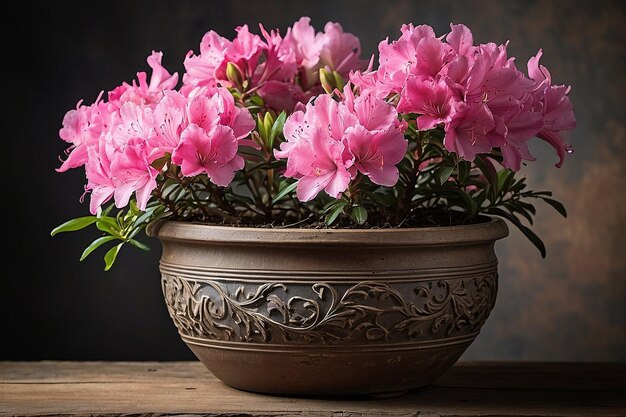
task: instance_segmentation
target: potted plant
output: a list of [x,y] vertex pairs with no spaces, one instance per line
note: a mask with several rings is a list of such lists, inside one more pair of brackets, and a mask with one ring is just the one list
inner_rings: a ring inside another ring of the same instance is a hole
[[531,58],[525,75],[507,55],[507,44],[474,44],[469,28],[454,24],[445,36],[438,37],[430,26],[403,25],[399,39],[380,42],[378,62],[361,60],[359,40],[331,21],[318,33],[304,16],[282,35],[276,30],[253,34],[245,24],[231,41],[210,30],[202,39],[198,52],[187,53],[182,83],[162,66],[162,54],[154,51],[147,60],[153,74],[138,72],[136,82],[122,84],[88,106],[81,102],[65,116],[59,137],[71,144],[59,171],[85,167],[91,215],[71,220],[54,229],[52,235],[95,225],[103,234],[84,250],[81,260],[105,245],[105,270],[111,268],[124,244],[148,249],[138,238],[144,230],[162,242],[162,286],[168,310],[185,343],[219,379],[235,387],[258,392],[297,394],[390,394],[425,385],[449,368],[476,337],[495,303],[498,267],[493,244],[508,234],[507,222],[521,230],[545,257],[544,245],[527,224],[532,224],[535,200],[542,200],[565,216],[565,208],[546,191],[529,190],[518,172],[522,164],[534,159],[527,146],[532,137],[544,140],[556,149],[559,168],[570,149],[560,133],[576,126],[566,86],[553,84],[549,71],[539,63],[542,52]]

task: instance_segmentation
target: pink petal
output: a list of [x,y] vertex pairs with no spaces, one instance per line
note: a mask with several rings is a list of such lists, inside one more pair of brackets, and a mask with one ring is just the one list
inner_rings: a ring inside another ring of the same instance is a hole
[[394,186],[397,182],[399,178],[399,172],[397,167],[393,165],[386,165],[381,169],[373,169],[376,167],[371,167],[369,170],[368,177],[376,184],[383,186]]
[[113,195],[115,189],[111,186],[104,186],[102,187],[96,187],[91,190],[90,207],[90,212],[95,215],[100,207],[109,200]]
[[207,174],[212,182],[219,186],[228,186],[231,182],[234,177],[235,173],[234,167],[229,164],[223,166],[211,165],[207,165],[204,167]]
[[473,44],[473,36],[469,28],[464,25],[460,24],[455,25],[451,24],[451,32],[447,35],[446,39],[447,43],[451,46],[456,53],[460,55],[465,55],[471,52]]
[[350,173],[346,170],[345,166],[339,166],[332,176],[325,188],[325,190],[328,194],[330,196],[334,198],[338,198],[343,192],[347,190],[351,177]]
[[303,177],[299,179],[296,189],[296,194],[299,201],[305,202],[309,201],[316,197],[322,189],[324,189],[331,180],[333,176],[332,172],[322,176],[315,176]]
[[192,99],[188,106],[188,113],[189,123],[192,123],[200,127],[206,131],[210,131],[215,126],[216,126],[219,120],[218,109],[214,101],[205,96],[199,96]]
[[552,146],[555,150],[559,159],[559,161],[554,165],[559,168],[560,168],[564,162],[565,156],[570,150],[570,148],[565,142],[561,135],[557,132],[548,130],[543,130],[536,136],[545,141]]

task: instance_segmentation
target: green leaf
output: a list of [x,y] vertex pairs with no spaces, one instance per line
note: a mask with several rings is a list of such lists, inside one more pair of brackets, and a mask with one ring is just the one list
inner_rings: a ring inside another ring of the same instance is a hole
[[504,179],[503,183],[500,183],[500,178],[498,179],[499,187],[499,192],[503,195],[509,192],[512,184],[513,184],[514,180],[515,172],[507,169],[505,169],[506,175]]
[[59,233],[64,232],[68,232],[80,230],[96,222],[99,219],[95,216],[86,216],[69,220],[63,223],[52,230],[50,234],[54,236]]
[[139,216],[137,218],[134,223],[135,227],[143,224],[149,222],[151,217],[156,214],[157,214],[157,210],[159,207],[162,211],[163,210],[163,206],[156,206],[151,208],[147,208],[145,212]]
[[102,231],[114,236],[121,237],[120,227],[116,219],[108,216],[98,217],[96,224],[97,228]]
[[458,165],[458,178],[461,184],[464,184],[466,180],[470,173],[471,165],[471,163],[467,161],[460,161]]
[[350,216],[357,224],[362,225],[367,221],[368,215],[367,211],[364,207],[360,206],[351,206]]
[[508,220],[520,230],[533,244],[539,251],[543,259],[546,257],[546,249],[544,244],[540,238],[529,228],[521,223],[519,219],[512,214],[505,211],[501,209],[495,208],[491,208],[489,211],[490,214],[494,214],[504,218]]
[[169,153],[165,153],[165,155],[153,161],[150,165],[158,171],[163,171],[163,168],[169,163],[171,158],[171,154]]
[[368,194],[369,199],[378,205],[383,206],[392,206],[397,203],[394,195],[389,193],[372,192]]
[[437,178],[439,182],[439,184],[443,184],[448,180],[454,169],[454,168],[449,166],[445,166],[441,168],[440,168],[437,173]]
[[514,183],[512,187],[511,185],[510,191],[513,193],[519,193],[526,188],[525,179],[526,178],[521,178],[521,179]]
[[105,243],[109,242],[113,240],[117,240],[118,238],[114,236],[104,236],[97,239],[92,242],[83,252],[80,258],[80,261],[82,261],[88,256],[96,249]]
[[287,118],[285,111],[282,111],[274,123],[271,129],[269,136],[269,142],[270,148],[272,148],[276,137],[277,137],[279,133],[282,133],[285,121],[286,121],[286,116]]
[[545,197],[540,197],[542,200],[551,206],[564,217],[567,217],[567,212],[563,204],[553,199]]
[[488,160],[484,159],[480,156],[476,156],[474,162],[475,164],[483,174],[488,181],[494,188],[497,187],[498,179],[498,174],[495,169],[492,163]]
[[134,246],[145,251],[149,251],[150,249],[150,247],[134,239],[129,239],[128,242]]
[[515,202],[517,203],[509,203],[504,205],[512,212],[514,212],[518,213],[527,219],[527,220],[532,226],[533,222],[533,219],[531,214],[524,207],[520,206],[520,202]]
[[258,107],[263,107],[264,105],[264,101],[259,95],[255,94],[251,96],[250,95],[249,101],[253,104]]
[[296,189],[298,183],[299,182],[295,181],[284,188],[277,193],[274,197],[271,202],[271,205],[274,205],[284,197]]
[[263,127],[265,134],[265,136],[263,136],[263,140],[264,138],[266,144],[269,144],[269,139],[271,130],[274,123],[274,120],[271,113],[270,112],[266,112],[263,121]]
[[546,249],[544,244],[540,238],[529,228],[525,226],[520,224],[515,224],[518,228],[536,247],[540,253],[542,258],[546,258]]
[[536,215],[536,209],[532,204],[521,201],[517,201],[516,204],[517,204],[525,209],[534,215]]
[[468,194],[464,191],[460,189],[456,190],[463,200],[465,204],[467,209],[469,209],[470,217],[473,217],[477,215],[478,211],[478,205],[476,201]]
[[344,201],[345,204],[340,204],[333,206],[333,209],[326,215],[325,220],[325,224],[329,226],[332,225],[339,216],[339,215],[343,213],[343,209],[347,204],[348,203]]
[[487,194],[488,195],[486,190],[481,190],[476,193],[472,195],[472,199],[476,204],[477,208],[480,208],[487,198]]
[[107,271],[111,268],[115,261],[121,248],[124,244],[126,242],[123,242],[111,248],[104,256],[105,266],[105,271]]
[[104,208],[98,217],[100,217],[107,216],[115,206],[114,203],[112,203],[108,205],[108,206]]
[[230,193],[226,195],[226,200],[231,201],[236,201],[244,204],[245,205],[253,205],[255,204],[253,200],[250,197],[243,195],[232,193]]
[[268,133],[265,129],[265,126],[264,121],[261,115],[257,113],[257,129],[260,136],[263,141],[267,138]]
[[323,207],[322,211],[323,213],[327,213],[334,209],[336,205],[337,206],[341,206],[342,208],[348,204],[349,203],[345,200],[341,199],[334,199],[329,202]]
[[136,200],[130,200],[130,207],[129,212],[132,216],[136,216],[140,214],[142,212],[137,205],[135,201]]

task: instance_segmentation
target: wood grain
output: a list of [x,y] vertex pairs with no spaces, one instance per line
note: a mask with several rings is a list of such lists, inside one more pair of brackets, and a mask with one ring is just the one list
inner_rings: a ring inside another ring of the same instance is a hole
[[137,415],[165,416],[176,415],[229,416],[404,416],[599,416],[626,416],[626,363],[562,363],[460,362],[431,386],[398,397],[386,399],[358,398],[304,398],[272,396],[243,392],[224,385],[214,377],[198,362],[0,362],[0,415],[32,416],[37,415],[91,415],[104,416]]

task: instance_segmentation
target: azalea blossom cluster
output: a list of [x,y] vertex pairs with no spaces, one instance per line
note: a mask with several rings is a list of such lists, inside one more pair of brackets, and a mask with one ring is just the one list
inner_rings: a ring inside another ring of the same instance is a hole
[[359,41],[354,35],[345,33],[338,23],[327,22],[324,32],[316,33],[307,17],[303,17],[290,28],[283,39],[276,30],[269,33],[261,26],[264,38],[250,33],[247,25],[237,28],[237,37],[231,41],[210,30],[202,39],[199,56],[189,52],[184,62],[186,70],[181,88],[177,91],[178,75],[169,73],[162,65],[162,52],[152,52],[147,61],[152,70],[150,82],[145,72],[138,72],[136,82],[122,84],[108,93],[108,100],[102,99],[102,93],[92,105],[86,106],[80,101],[75,109],[66,113],[60,133],[61,139],[71,143],[67,158],[57,171],[63,172],[71,168],[85,166],[88,182],[85,189],[91,193],[90,212],[95,213],[109,199],[114,198],[117,207],[126,207],[132,194],[136,192],[137,204],[143,211],[156,185],[157,169],[152,164],[169,153],[172,164],[180,165],[182,175],[187,177],[205,174],[215,185],[228,186],[236,172],[244,167],[244,159],[238,154],[239,146],[254,145],[250,140],[246,140],[255,125],[250,112],[244,108],[236,107],[234,99],[228,88],[242,87],[244,83],[248,93],[253,92],[273,110],[293,110],[294,106],[323,91],[319,80],[318,69],[325,67],[344,77],[361,66]]
[[[524,162],[534,160],[527,145],[533,137],[546,141],[556,150],[559,168],[570,149],[562,134],[576,126],[568,86],[554,84],[550,72],[540,64],[541,50],[528,61],[526,74],[507,53],[507,44],[474,44],[472,32],[465,25],[451,24],[449,33],[438,37],[430,26],[402,25],[398,39],[380,41],[377,61],[362,59],[359,39],[334,22],[328,22],[322,31],[316,31],[308,17],[302,17],[281,35],[280,29],[266,30],[261,24],[257,35],[246,25],[238,27],[232,40],[210,30],[202,38],[198,51],[191,50],[184,56],[182,81],[162,65],[163,54],[155,51],[146,59],[152,73],[140,72],[131,84],[124,82],[86,106],[82,101],[65,115],[59,137],[70,144],[58,172],[85,167],[92,220],[114,238],[133,243],[136,230],[159,216],[207,222],[285,224],[312,222],[384,226],[430,224],[420,218],[449,212],[462,213],[459,222],[473,222],[482,214],[505,217],[529,235],[517,216],[530,219],[535,209],[523,199],[541,198],[564,214],[561,204],[549,198],[551,193],[525,190],[524,179],[514,179]],[[128,214],[105,222],[112,204]],[[60,230],[75,230],[75,223]]]
[[146,83],[146,73],[138,73],[138,83],[121,85],[109,93],[109,100],[105,102],[100,98],[91,106],[80,105],[66,114],[60,136],[72,144],[73,149],[60,168],[61,172],[84,165],[88,182],[86,188],[91,194],[90,211],[95,214],[101,205],[113,197],[118,208],[128,206],[132,193],[136,194],[138,208],[145,209],[152,192],[157,186],[158,169],[152,164],[167,154],[171,155],[171,162],[180,166],[182,176],[194,176],[204,172],[216,185],[227,186],[232,181],[235,171],[243,168],[244,160],[238,153],[239,146],[246,144],[245,139],[254,127],[254,121],[247,110],[235,107],[233,97],[226,90],[217,89],[213,95],[185,96],[172,89],[177,83],[177,74],[171,75],[161,66],[161,53],[154,52],[147,60],[153,70],[150,83]]
[[298,199],[305,202],[315,198],[322,189],[330,196],[337,198],[348,189],[351,181],[359,174],[366,175],[374,184],[391,187],[397,183],[399,175],[397,164],[403,159],[407,149],[407,141],[403,134],[406,123],[400,122],[395,108],[385,101],[376,97],[370,92],[365,92],[355,98],[349,84],[344,90],[343,100],[338,102],[329,95],[323,95],[308,104],[305,109],[294,112],[287,120],[284,127],[284,134],[286,141],[281,144],[281,150],[275,152],[276,158],[287,158],[287,167],[284,176],[298,178],[297,195]]
[[332,22],[327,23],[323,32],[317,32],[310,24],[310,18],[303,17],[288,28],[285,36],[281,37],[278,30],[267,32],[261,24],[260,29],[263,37],[250,33],[248,26],[244,25],[236,29],[237,36],[231,41],[212,31],[206,32],[200,44],[200,54],[196,55],[191,50],[187,55],[184,62],[186,72],[183,77],[183,85],[180,91],[187,95],[197,95],[199,91],[211,93],[218,87],[245,89],[248,94],[256,93],[271,109],[291,111],[297,103],[302,103],[323,92],[319,79],[319,68],[329,68],[346,80],[351,71],[361,69],[365,61],[360,60],[361,47],[358,38],[352,34],[344,32],[340,24]]
[[447,150],[471,162],[478,153],[488,154],[494,148],[501,149],[504,167],[519,171],[522,160],[535,160],[528,150],[528,141],[536,136],[546,141],[556,149],[559,160],[556,166],[560,167],[569,148],[559,132],[575,128],[575,120],[568,94],[569,87],[553,84],[547,69],[539,64],[542,51],[528,61],[528,76],[517,69],[513,58],[507,57],[507,44],[497,45],[493,43],[474,45],[471,31],[465,25],[451,25],[451,30],[444,39],[437,37],[430,26],[403,25],[399,39],[393,41],[383,40],[379,46],[379,68],[375,71],[353,74],[352,81],[362,89],[374,91],[378,97],[398,96],[397,110],[404,114],[416,114],[417,129],[429,130],[442,125],[445,131],[444,143]]

